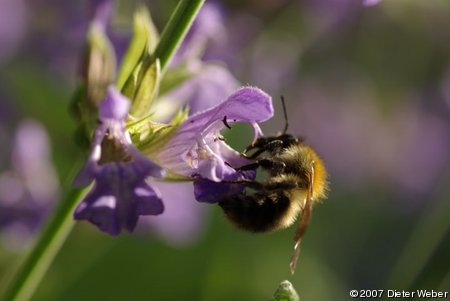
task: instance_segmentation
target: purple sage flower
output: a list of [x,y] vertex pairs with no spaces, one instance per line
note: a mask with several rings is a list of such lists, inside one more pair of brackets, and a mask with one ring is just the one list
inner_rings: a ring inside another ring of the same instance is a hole
[[194,184],[194,192],[197,200],[203,202],[217,202],[220,197],[241,192],[244,187],[241,185],[221,183],[218,182],[242,179],[253,179],[255,175],[254,171],[246,172],[238,172],[232,167],[239,167],[250,162],[223,141],[220,131],[225,127],[236,122],[248,122],[253,126],[256,137],[263,134],[257,123],[267,120],[273,116],[273,109],[270,96],[258,88],[244,87],[230,95],[226,100],[212,108],[189,117],[179,128],[177,132],[163,149],[156,156],[156,161],[172,172],[184,176],[197,178]]
[[139,215],[157,215],[162,213],[164,209],[159,193],[146,182],[146,177],[162,177],[162,169],[142,155],[132,143],[128,133],[125,128],[125,122],[130,104],[128,99],[117,91],[114,87],[110,86],[107,91],[106,97],[100,105],[99,112],[100,123],[95,131],[88,161],[76,179],[75,183],[80,186],[86,185],[95,179],[95,186],[75,210],[74,217],[78,220],[87,220],[96,225],[99,229],[112,235],[118,235],[123,228],[129,231],[134,231]]

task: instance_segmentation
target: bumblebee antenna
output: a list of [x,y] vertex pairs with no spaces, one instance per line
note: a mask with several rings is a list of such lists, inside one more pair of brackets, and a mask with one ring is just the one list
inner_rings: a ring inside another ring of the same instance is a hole
[[286,134],[289,125],[288,121],[288,118],[286,106],[284,96],[281,96],[281,99],[283,110],[285,121],[285,126],[283,131],[282,134]]

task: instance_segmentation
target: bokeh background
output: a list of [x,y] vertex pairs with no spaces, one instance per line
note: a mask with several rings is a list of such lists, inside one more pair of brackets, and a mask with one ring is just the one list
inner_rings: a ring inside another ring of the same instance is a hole
[[[331,187],[328,199],[315,207],[296,273],[291,277],[288,264],[292,251],[293,229],[262,235],[240,232],[227,223],[217,206],[196,203],[184,204],[186,197],[173,195],[172,210],[179,213],[159,223],[142,221],[137,233],[111,238],[85,222],[77,225],[31,300],[268,300],[280,282],[286,278],[293,283],[303,300],[349,300],[349,289],[415,290],[420,289],[450,291],[450,2],[443,0],[385,0],[379,1],[341,0],[279,0],[207,1],[214,12],[204,24],[208,42],[203,61],[222,62],[241,83],[258,86],[273,96],[277,116],[262,125],[266,135],[280,130],[285,126],[279,96],[286,98],[289,118],[289,132],[305,138],[321,154],[329,170]],[[41,223],[34,211],[47,212],[70,185],[73,163],[82,153],[73,141],[75,122],[67,110],[78,80],[80,58],[91,12],[87,1],[25,0],[0,0],[0,280],[0,285],[26,252],[34,235],[31,229]],[[119,1],[113,21],[112,32],[119,59],[130,36],[132,14],[136,5],[135,1]],[[161,30],[176,5],[176,1],[146,1],[157,27]],[[223,134],[239,150],[249,144],[250,128],[237,126]]]

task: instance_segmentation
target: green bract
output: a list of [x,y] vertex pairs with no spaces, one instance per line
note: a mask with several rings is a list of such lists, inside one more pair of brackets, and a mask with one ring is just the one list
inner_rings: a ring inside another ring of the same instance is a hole
[[161,76],[159,60],[149,63],[150,58],[148,55],[144,60],[138,63],[122,89],[123,94],[127,96],[131,100],[132,104],[130,111],[130,114],[134,117],[138,118],[147,116],[150,107],[154,99],[157,97],[159,88],[160,76]]
[[271,301],[300,301],[300,299],[292,284],[288,281],[286,280],[281,282],[274,295]]
[[126,52],[117,77],[116,84],[119,89],[122,89],[129,76],[135,68],[145,52],[148,53],[152,53],[159,39],[159,35],[156,28],[153,23],[150,14],[145,6],[140,6],[135,13],[133,25],[133,34],[132,39]]
[[130,134],[131,139],[134,145],[145,155],[150,157],[161,149],[170,139],[176,132],[181,123],[188,117],[188,109],[182,109],[172,119],[169,124],[160,123],[152,121],[152,117],[150,114],[148,117],[135,121],[129,121],[127,124],[127,130]]
[[159,39],[159,36],[148,11],[143,5],[136,12],[134,16],[133,38],[132,39],[121,66],[117,80],[117,85],[124,95],[128,97],[132,103],[130,114],[135,118],[147,117],[149,108],[152,102],[158,96],[159,85],[161,74],[159,59],[153,57],[152,53]]

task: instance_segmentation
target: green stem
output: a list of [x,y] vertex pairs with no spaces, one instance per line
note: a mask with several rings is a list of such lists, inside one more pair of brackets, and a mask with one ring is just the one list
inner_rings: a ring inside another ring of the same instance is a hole
[[178,47],[181,43],[200,9],[205,1],[206,0],[181,0],[175,10],[163,31],[159,42],[154,52],[154,57],[160,60],[161,71],[164,71]]
[[30,251],[20,267],[11,280],[4,293],[2,300],[7,301],[22,301],[29,300],[33,294],[73,227],[74,223],[72,216],[73,211],[75,207],[88,190],[86,189],[73,189],[60,204],[56,209],[52,217],[34,246]]

